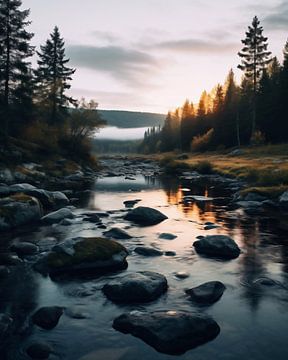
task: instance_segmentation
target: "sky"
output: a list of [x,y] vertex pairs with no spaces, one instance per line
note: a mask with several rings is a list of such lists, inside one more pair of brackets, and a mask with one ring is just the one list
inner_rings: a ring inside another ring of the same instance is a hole
[[54,26],[58,26],[65,41],[66,53],[70,60],[69,64],[77,69],[72,81],[70,93],[76,98],[96,99],[100,109],[115,109],[164,113],[183,104],[186,98],[196,103],[203,89],[209,91],[218,83],[223,83],[230,68],[234,69],[237,80],[241,79],[241,71],[237,69],[239,58],[237,54],[242,48],[241,39],[245,38],[245,32],[256,14],[264,28],[264,36],[268,37],[270,51],[281,60],[283,48],[288,36],[288,0],[129,0],[22,0],[24,8],[31,8],[30,19],[32,23],[28,29],[35,33],[32,43],[39,49],[39,45],[45,43]]

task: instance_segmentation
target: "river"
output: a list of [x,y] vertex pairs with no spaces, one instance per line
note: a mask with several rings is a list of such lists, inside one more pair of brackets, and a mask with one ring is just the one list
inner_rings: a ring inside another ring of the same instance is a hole
[[[55,350],[48,359],[92,360],[162,360],[178,358],[182,360],[240,360],[244,358],[256,360],[288,359],[287,341],[288,319],[288,255],[287,236],[277,231],[273,219],[247,216],[243,211],[229,209],[228,205],[231,193],[229,189],[210,182],[195,182],[188,178],[166,177],[154,175],[146,176],[138,172],[129,180],[122,176],[101,177],[96,179],[93,194],[84,206],[74,211],[79,214],[85,209],[109,212],[109,217],[102,219],[108,229],[116,226],[126,230],[134,237],[129,240],[119,240],[130,252],[127,273],[143,270],[156,271],[166,276],[169,284],[168,292],[149,304],[129,305],[115,305],[104,296],[101,289],[108,281],[122,275],[123,272],[97,277],[52,280],[33,271],[29,265],[29,258],[24,270],[14,272],[12,281],[1,283],[0,307],[17,315],[22,327],[15,339],[7,348],[6,359],[11,360],[29,359],[24,351],[31,342],[42,340],[51,344]],[[222,330],[216,339],[176,357],[158,352],[138,338],[113,330],[112,321],[122,313],[133,310],[164,310],[193,310],[207,313],[217,321]],[[72,226],[37,227],[26,229],[12,235],[12,239],[28,240],[37,243],[42,251],[68,236],[100,236],[103,230],[97,229],[93,223],[76,221]],[[237,259],[226,261],[205,258],[198,255],[192,245],[198,235],[225,234],[231,236],[240,246],[242,253]],[[124,200],[142,199],[139,205],[153,207],[168,216],[168,220],[154,226],[138,227],[123,220]],[[38,307],[53,305],[65,306],[81,313],[83,318],[76,319],[64,314],[56,328],[50,331],[28,326],[27,319]],[[211,306],[197,306],[188,299],[184,290],[211,280],[219,280],[225,284],[226,290],[221,299]],[[132,251],[137,245],[148,245],[164,251],[173,251],[175,256],[144,257]],[[191,194],[214,197],[214,202],[196,203],[182,203],[183,196]],[[178,237],[171,240],[159,239],[159,233],[174,233]],[[255,286],[258,280],[264,278],[273,279],[275,284]],[[204,230],[206,221],[220,225],[216,229]],[[180,271],[187,272],[190,276],[185,279],[178,279],[174,274]]]

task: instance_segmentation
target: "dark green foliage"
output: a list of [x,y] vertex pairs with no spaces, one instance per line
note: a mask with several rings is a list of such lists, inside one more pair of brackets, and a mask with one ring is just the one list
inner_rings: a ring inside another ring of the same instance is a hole
[[64,40],[61,37],[58,27],[55,27],[50,37],[43,46],[40,47],[41,51],[37,53],[39,57],[37,70],[35,70],[37,91],[37,100],[42,108],[48,115],[48,121],[52,124],[61,124],[61,123],[67,114],[67,108],[69,104],[74,104],[75,100],[64,93],[71,87],[69,83],[72,79],[72,77],[76,70],[66,66],[69,61],[65,56]]
[[30,44],[33,34],[25,30],[31,23],[27,20],[30,10],[19,10],[22,4],[22,0],[1,0],[0,5],[0,98],[1,130],[6,137],[9,129],[9,124],[15,117],[15,107],[17,112],[21,106],[21,108],[27,105],[26,112],[26,121],[29,116],[29,110],[31,110],[33,88],[27,85],[31,78],[31,65],[28,59],[33,55],[34,49]]

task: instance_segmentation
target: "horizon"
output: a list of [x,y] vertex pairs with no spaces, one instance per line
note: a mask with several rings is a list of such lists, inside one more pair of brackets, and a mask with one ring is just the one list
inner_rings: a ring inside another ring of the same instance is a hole
[[[37,0],[23,0],[23,8],[31,8],[30,19],[32,23],[29,29],[35,33],[32,43],[38,47],[46,41],[54,26],[58,26],[65,41],[67,55],[70,59],[70,65],[78,69],[73,77],[70,94],[78,98],[83,96],[88,99],[93,98],[99,103],[99,108],[108,109],[147,112],[164,114],[182,105],[186,98],[196,103],[203,89],[209,92],[217,83],[223,83],[230,68],[234,69],[238,82],[242,72],[236,68],[240,61],[236,53],[242,49],[241,40],[252,21],[253,16],[257,15],[264,29],[264,36],[268,37],[269,49],[281,62],[283,48],[287,38],[288,6],[287,1],[236,1],[232,4],[226,0],[219,0],[213,3],[206,0],[189,1],[184,0],[180,3],[175,0],[168,1],[156,0],[139,1],[125,0],[120,4],[114,0],[98,3],[91,0],[87,0],[85,6],[80,6],[77,0],[63,0],[59,7],[59,1],[51,0],[43,13],[43,5]],[[66,15],[69,4],[69,16]]]

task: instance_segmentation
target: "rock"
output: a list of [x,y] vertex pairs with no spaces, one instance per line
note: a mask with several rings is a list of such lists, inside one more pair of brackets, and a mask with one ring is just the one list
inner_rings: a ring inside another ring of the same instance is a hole
[[185,154],[181,154],[177,156],[177,160],[184,160],[189,159],[189,156],[188,155],[184,153]]
[[194,195],[187,195],[189,196],[184,196],[183,198],[183,202],[194,202],[192,201],[202,203],[209,202],[213,201],[213,198],[211,197],[202,196]]
[[176,273],[175,272],[175,276],[180,279],[185,279],[189,277],[190,276],[189,273],[188,273],[184,271],[181,271]]
[[87,218],[82,219],[85,221],[87,221],[95,223],[101,223],[101,220],[98,214],[94,212],[86,212],[82,214]]
[[50,253],[46,255],[37,262],[34,267],[36,270],[42,273],[50,273],[51,275],[64,273],[68,274],[88,272],[108,272],[112,270],[116,270],[123,269],[127,267],[126,257],[128,256],[128,252],[125,247],[115,241],[102,238],[79,238],[67,240],[65,242],[54,247]]
[[53,306],[49,307],[43,307],[38,310],[33,314],[32,319],[33,323],[40,327],[44,329],[49,330],[53,329],[58,324],[59,320],[62,315],[64,311],[63,307],[56,306]]
[[230,156],[240,156],[244,154],[244,151],[241,149],[236,149],[232,151],[227,155]]
[[8,185],[4,184],[0,184],[0,197],[7,197],[10,193],[10,189]]
[[0,343],[1,345],[3,341],[5,341],[8,336],[11,329],[11,326],[13,322],[13,320],[11,317],[4,313],[0,313]]
[[0,266],[0,279],[6,278],[10,273],[10,271],[8,267],[1,265]]
[[133,208],[137,203],[141,201],[140,199],[135,199],[137,200],[128,200],[123,202],[126,208]]
[[38,246],[35,245],[35,244],[27,242],[18,242],[20,243],[13,244],[9,249],[17,253],[18,256],[24,255],[32,255],[36,254],[39,250]]
[[207,255],[207,256],[220,258],[227,259],[231,259],[236,258],[240,255],[240,250],[238,246],[234,240],[227,236],[223,235],[209,235],[193,243],[197,253]]
[[23,262],[16,254],[6,253],[1,253],[0,256],[0,265],[4,265],[13,266],[21,264]]
[[66,219],[71,219],[75,217],[71,210],[67,208],[63,208],[48,214],[41,218],[41,221],[46,224],[50,224],[59,223],[61,220]]
[[32,190],[36,189],[36,187],[32,185],[27,183],[22,183],[24,184],[15,184],[10,186],[10,188],[9,188],[11,193],[19,193],[23,192],[27,190]]
[[69,200],[65,194],[59,191],[55,191],[50,193],[52,200],[53,205],[53,209],[59,209],[68,205],[69,205],[70,201]]
[[102,289],[107,298],[115,302],[122,303],[143,303],[153,301],[166,292],[168,287],[167,280],[164,276],[155,272],[145,271],[125,275],[121,278],[116,279],[110,283],[105,285]]
[[165,251],[164,254],[166,256],[176,256],[176,252],[174,251],[170,251],[172,250],[168,251]]
[[70,317],[76,319],[85,319],[89,317],[87,313],[84,310],[83,312],[83,308],[79,306],[74,306],[67,309],[65,309],[65,314]]
[[104,235],[109,238],[120,239],[131,239],[132,237],[125,231],[119,228],[113,228],[108,231],[104,232]]
[[262,195],[255,192],[250,192],[244,197],[244,201],[262,202],[266,200],[266,199],[267,198]]
[[11,171],[7,167],[6,169],[0,170],[0,181],[6,183],[10,183],[14,181],[14,177]]
[[135,248],[134,251],[139,254],[145,256],[159,256],[163,255],[163,252],[154,248],[150,247],[139,246]]
[[204,228],[204,230],[211,230],[217,228],[221,227],[220,226],[215,224],[211,225],[206,225]]
[[211,304],[215,302],[220,299],[220,298],[223,294],[226,288],[224,284],[218,281],[211,281],[200,285],[194,288],[186,290],[185,291],[190,297],[191,300],[198,303],[203,304]]
[[26,350],[27,354],[33,359],[39,360],[44,359],[48,359],[53,350],[51,346],[49,344],[43,343],[32,343]]
[[175,239],[176,237],[177,239],[177,236],[173,234],[169,233],[161,233],[159,236],[160,239],[171,240]]
[[16,194],[9,197],[0,200],[0,232],[9,230],[19,226],[38,221],[42,215],[42,210],[40,204],[38,200],[30,196],[23,194]]
[[243,201],[245,200],[236,202],[236,205],[245,209],[246,211],[246,209],[257,208],[262,206],[262,202],[258,201]]
[[167,219],[167,216],[166,216],[159,211],[155,209],[147,207],[138,207],[127,213],[124,217],[125,220],[128,220],[136,223],[140,225],[154,225],[159,223]]
[[288,210],[288,190],[286,191],[279,197],[279,201],[280,205],[281,206],[286,209],[287,208]]
[[113,325],[115,329],[124,333],[129,333],[141,339],[154,348],[159,352],[173,355],[182,354],[189,350],[216,338],[220,331],[218,324],[210,317],[204,314],[182,311],[163,311],[147,312],[133,311],[129,313],[123,314],[114,320]]

